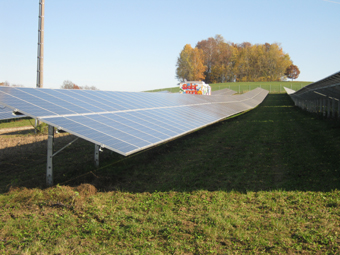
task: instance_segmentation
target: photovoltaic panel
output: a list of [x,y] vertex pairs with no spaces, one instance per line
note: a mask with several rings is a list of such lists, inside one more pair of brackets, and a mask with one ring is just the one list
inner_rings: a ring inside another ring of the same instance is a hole
[[0,106],[0,120],[4,120],[11,119],[27,117],[28,116],[22,115],[13,115],[13,110],[5,106],[1,105]]
[[304,87],[297,91],[290,90],[286,88],[285,88],[287,92],[294,101],[309,100],[316,100],[324,98],[333,98],[340,99],[340,71],[338,72],[318,81],[310,84]]
[[245,94],[232,96],[230,91],[214,96],[191,95],[175,93],[120,92],[104,91],[74,90],[0,87],[0,103],[10,107],[57,128],[61,129],[106,148],[114,151],[123,155],[128,155],[185,134],[223,119],[227,117],[252,108],[261,103],[268,93],[268,91],[258,88]]
[[212,91],[212,95],[232,95],[236,93],[237,93],[237,92],[227,88],[223,89],[214,91]]

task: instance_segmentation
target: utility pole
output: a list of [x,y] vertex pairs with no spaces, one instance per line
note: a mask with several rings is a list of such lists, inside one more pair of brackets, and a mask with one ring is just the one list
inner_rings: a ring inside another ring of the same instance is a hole
[[38,33],[38,46],[37,69],[37,80],[36,87],[41,88],[43,87],[43,63],[44,43],[44,1],[46,0],[39,0],[39,14]]

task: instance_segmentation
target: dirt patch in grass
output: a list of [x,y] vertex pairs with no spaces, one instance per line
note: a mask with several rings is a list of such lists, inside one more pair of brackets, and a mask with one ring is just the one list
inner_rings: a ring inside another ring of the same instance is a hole
[[4,133],[8,134],[9,133],[13,133],[22,131],[26,130],[27,132],[27,130],[31,131],[30,130],[35,128],[31,126],[23,126],[25,127],[21,127],[5,128],[1,128],[0,130],[0,134]]
[[76,189],[79,193],[80,195],[84,197],[88,197],[96,194],[97,192],[97,188],[96,190],[95,186],[88,184],[82,184],[78,186],[77,185]]

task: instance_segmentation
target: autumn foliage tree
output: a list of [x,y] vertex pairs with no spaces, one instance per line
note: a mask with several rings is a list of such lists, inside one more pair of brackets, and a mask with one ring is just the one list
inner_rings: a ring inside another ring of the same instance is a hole
[[63,86],[62,84],[61,89],[79,89],[92,90],[96,90],[98,89],[94,86],[79,86],[74,83],[73,82],[69,80],[65,80],[63,83]]
[[179,57],[178,58],[176,66],[177,66],[176,72],[176,76],[180,81],[189,80],[193,81],[194,80],[202,80],[205,78],[204,71],[206,70],[206,66],[204,64],[203,56],[204,56],[202,50],[197,48],[198,47],[192,48],[190,44],[186,44],[181,52]]
[[[282,48],[279,43],[268,44],[270,43],[252,45],[251,43],[245,42],[238,44],[226,42],[221,35],[217,35],[213,38],[211,37],[205,40],[199,41],[194,49],[198,49],[202,50],[203,54],[202,58],[205,69],[202,76],[204,76],[203,80],[207,83],[218,83],[238,81],[274,81],[285,80],[287,77],[285,72],[288,66],[293,65],[289,55],[283,52]],[[177,78],[188,77],[184,75],[189,73],[190,68],[192,61],[188,53],[193,50],[190,45],[186,45],[182,51],[177,63]]]
[[293,79],[297,79],[299,77],[300,71],[298,67],[297,66],[292,64],[293,65],[288,66],[286,69],[285,75],[289,78],[293,80]]
[[70,80],[66,80],[62,83],[64,84],[60,87],[63,89],[80,89],[80,87],[71,81]]

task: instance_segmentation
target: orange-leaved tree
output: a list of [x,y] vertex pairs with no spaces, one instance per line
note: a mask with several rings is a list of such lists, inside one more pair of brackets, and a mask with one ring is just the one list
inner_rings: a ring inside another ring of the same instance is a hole
[[204,64],[203,55],[203,51],[200,49],[196,48],[192,48],[190,44],[186,44],[180,54],[177,61],[176,77],[181,81],[187,80],[192,81],[196,81],[203,80],[205,77],[204,73],[206,69],[206,67]]
[[293,79],[297,79],[300,73],[300,72],[299,68],[295,65],[292,64],[286,68],[286,72],[284,74],[289,78],[293,80]]

